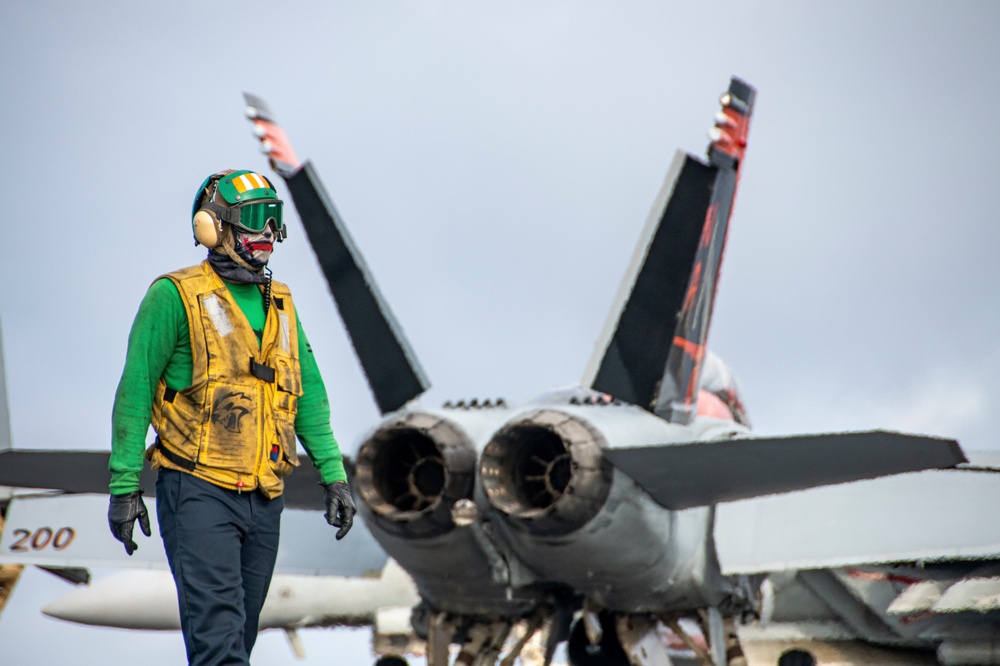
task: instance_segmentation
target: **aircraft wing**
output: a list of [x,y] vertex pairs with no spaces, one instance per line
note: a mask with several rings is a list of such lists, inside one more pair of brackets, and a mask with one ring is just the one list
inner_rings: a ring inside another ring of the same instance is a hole
[[[0,450],[0,485],[18,488],[49,489],[70,493],[102,493],[107,495],[110,476],[108,469],[109,451],[61,450],[15,450]],[[285,508],[324,510],[323,495],[316,485],[320,483],[319,471],[313,466],[307,455],[303,453],[299,458],[301,464],[285,481]],[[140,486],[147,498],[155,496],[155,473],[146,463],[140,475]],[[345,456],[345,464],[351,476],[350,460]]]
[[[30,450],[16,449],[0,451],[0,485],[21,488],[56,489],[73,493],[107,493],[110,476],[108,464],[111,451],[62,450]],[[147,495],[155,494],[155,474],[146,464],[140,475],[140,486]]]
[[[157,525],[155,498],[146,498],[153,534],[150,539],[143,536],[137,526],[135,539],[140,548],[130,557],[126,555],[121,544],[111,536],[107,523],[107,494],[52,494],[13,497],[9,505],[3,533],[0,537],[0,564],[31,564],[41,566],[166,568],[167,564]],[[335,538],[336,530],[329,526],[321,514],[310,510],[286,509],[282,516],[282,531],[275,571],[279,573],[309,575],[358,576],[381,570],[388,557],[374,540],[359,514],[348,539],[338,542]]]
[[878,563],[959,559],[1000,558],[1000,512],[994,510],[1000,501],[1000,467],[976,464],[975,455],[972,464],[955,469],[926,471],[725,504],[717,506],[715,539],[723,571],[732,574],[797,569],[814,569]]
[[609,449],[603,454],[618,468],[646,490],[654,500],[666,508],[681,509],[755,497],[933,468],[948,468],[967,461],[955,440],[880,431],[871,431],[768,438],[739,438],[657,446]]

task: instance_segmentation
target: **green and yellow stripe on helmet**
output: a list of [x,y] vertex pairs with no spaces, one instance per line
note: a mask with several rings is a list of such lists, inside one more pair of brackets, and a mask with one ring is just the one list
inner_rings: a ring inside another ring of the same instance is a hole
[[246,170],[238,170],[228,174],[219,180],[218,185],[217,195],[222,197],[230,206],[260,199],[277,199],[277,194],[269,180],[257,173]]

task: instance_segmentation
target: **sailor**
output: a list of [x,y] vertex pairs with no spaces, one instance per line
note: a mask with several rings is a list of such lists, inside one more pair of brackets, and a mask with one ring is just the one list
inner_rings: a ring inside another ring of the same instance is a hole
[[[141,302],[129,336],[125,366],[114,401],[109,516],[110,529],[130,556],[138,546],[132,538],[136,520],[146,537],[152,534],[138,481],[144,453],[158,473],[155,493],[159,527],[175,583],[189,664],[248,664],[277,554],[284,477],[297,465],[296,436],[322,477],[327,522],[338,528],[336,539],[342,539],[351,527],[355,510],[339,448],[332,431],[326,390],[287,286],[272,279],[266,267],[275,242],[285,239],[282,205],[269,179],[247,170],[227,170],[207,177],[195,196],[191,219],[195,241],[210,250],[203,263],[155,279]],[[157,436],[146,450],[145,437],[151,423]]]

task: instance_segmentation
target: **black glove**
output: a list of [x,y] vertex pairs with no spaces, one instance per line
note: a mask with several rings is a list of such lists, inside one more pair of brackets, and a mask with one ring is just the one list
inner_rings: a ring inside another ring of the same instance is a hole
[[109,526],[114,537],[123,543],[127,554],[131,556],[138,546],[132,539],[135,521],[137,518],[142,531],[147,537],[151,537],[151,529],[147,510],[142,500],[142,491],[138,490],[128,494],[111,496],[108,514]]
[[352,526],[356,508],[349,486],[345,481],[339,481],[329,484],[323,484],[324,490],[324,498],[326,506],[326,519],[329,524],[339,528],[336,534],[336,539],[340,541],[348,532]]

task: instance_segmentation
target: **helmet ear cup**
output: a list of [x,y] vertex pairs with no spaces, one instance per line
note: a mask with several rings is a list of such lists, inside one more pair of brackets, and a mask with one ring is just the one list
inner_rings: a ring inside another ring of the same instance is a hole
[[192,223],[195,240],[200,244],[210,249],[217,247],[221,241],[222,237],[222,225],[218,217],[213,211],[203,208],[194,215]]

